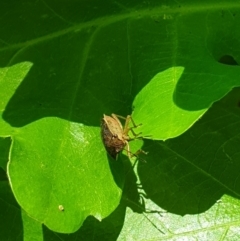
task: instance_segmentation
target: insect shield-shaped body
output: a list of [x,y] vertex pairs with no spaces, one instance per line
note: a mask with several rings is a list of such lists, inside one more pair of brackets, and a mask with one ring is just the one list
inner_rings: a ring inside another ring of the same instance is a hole
[[111,116],[104,115],[101,124],[101,134],[104,145],[108,153],[115,159],[116,159],[118,153],[123,150],[123,149],[127,144],[128,146],[128,140],[130,139],[127,134],[124,133],[124,130],[121,123],[118,118],[115,114],[111,114],[113,115]]
[[[126,145],[126,149],[129,159],[133,156],[137,156],[137,155],[130,152],[129,141],[139,138],[142,139],[141,137],[137,137],[142,133],[137,134],[136,135],[132,128],[136,128],[140,125],[136,125],[130,115],[129,114],[126,118],[118,115],[113,114],[110,116],[104,115],[101,124],[101,134],[104,145],[108,153],[115,159],[116,159],[118,153],[123,150]],[[124,128],[119,120],[119,118],[124,119],[125,123]],[[128,135],[129,131],[131,131],[134,137],[132,138]],[[129,128],[129,124],[131,120],[133,126]],[[142,152],[140,149],[138,152]]]

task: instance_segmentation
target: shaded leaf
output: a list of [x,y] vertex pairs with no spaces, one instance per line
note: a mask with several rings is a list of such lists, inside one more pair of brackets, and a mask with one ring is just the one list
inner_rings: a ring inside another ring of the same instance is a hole
[[[134,106],[133,117],[136,123],[142,123],[138,130],[151,139],[167,139],[180,135],[194,124],[208,109],[215,101],[220,99],[234,87],[239,85],[239,56],[238,52],[239,38],[239,7],[236,1],[224,1],[219,5],[212,2],[191,3],[185,1],[163,5],[157,1],[106,2],[103,6],[102,2],[69,1],[66,5],[57,1],[40,1],[34,2],[25,0],[18,3],[11,1],[2,4],[1,11],[0,72],[0,136],[11,137],[12,143],[9,156],[8,173],[11,187],[18,203],[27,214],[54,231],[68,233],[76,231],[88,216],[93,216],[99,220],[111,214],[119,204],[124,184],[122,157],[115,163],[108,157],[101,142],[99,122],[103,114],[117,113],[125,116],[131,113]],[[147,142],[143,146],[149,153],[147,162],[156,173],[151,174],[148,168],[139,169],[139,178],[143,183],[143,189],[157,205],[172,213],[167,220],[168,224],[160,229],[166,234],[169,229],[173,235],[187,231],[178,226],[182,219],[190,231],[194,229],[193,223],[197,220],[197,213],[214,209],[217,198],[228,196],[223,201],[227,207],[236,205],[231,196],[238,198],[238,189],[234,185],[238,168],[231,168],[232,176],[228,181],[219,179],[224,169],[219,169],[217,173],[211,172],[203,165],[194,164],[195,157],[201,156],[200,146],[211,139],[207,138],[186,156],[181,153],[197,139],[188,137],[188,142],[181,139],[166,144]],[[165,178],[164,174],[157,172],[159,165],[167,172],[165,187],[155,189],[153,184]],[[187,196],[188,207],[184,207],[184,199],[181,195],[185,194],[189,188],[197,199]],[[207,196],[207,202],[202,202],[200,207],[196,206],[194,200],[199,200],[201,193]],[[223,142],[233,137],[227,131],[215,147],[219,147]],[[166,202],[152,194],[169,191]],[[221,209],[223,223],[230,217]],[[206,222],[213,236],[215,227]],[[178,215],[193,215],[188,221]],[[125,226],[119,238],[127,237]],[[140,224],[134,232],[140,234],[143,228]],[[207,190],[202,190],[196,181],[204,184]],[[211,149],[207,149],[208,159],[212,160]],[[149,231],[144,240],[154,237]],[[217,191],[212,197],[208,197],[215,187]],[[222,56],[229,56],[235,61],[228,61]],[[208,126],[204,126],[200,133],[207,131]],[[221,109],[216,111],[215,116],[219,116]],[[238,221],[237,215],[230,220]],[[169,158],[176,170],[171,168]],[[135,198],[139,206],[137,192],[136,192]],[[182,179],[180,189],[178,178]],[[168,200],[181,200],[174,203]],[[137,188],[133,178],[133,187]],[[186,181],[189,186],[182,185]],[[199,159],[205,160],[205,156]],[[181,166],[183,160],[185,165]]]

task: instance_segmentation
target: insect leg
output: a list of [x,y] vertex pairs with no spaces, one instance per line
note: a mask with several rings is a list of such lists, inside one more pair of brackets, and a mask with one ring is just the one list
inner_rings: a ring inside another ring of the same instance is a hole
[[[130,130],[135,137],[136,137],[140,135],[141,133],[136,134],[133,130],[135,128],[143,124],[136,125],[131,116],[132,115],[128,115],[126,119],[126,121],[124,127],[124,134],[127,134]],[[133,126],[131,127],[129,127],[130,120],[132,122]]]

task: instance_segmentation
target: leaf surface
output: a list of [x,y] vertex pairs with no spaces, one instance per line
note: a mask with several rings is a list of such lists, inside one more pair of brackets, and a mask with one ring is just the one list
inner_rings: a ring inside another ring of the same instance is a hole
[[[122,159],[115,161],[108,157],[101,141],[100,130],[100,121],[104,113],[108,115],[115,113],[124,116],[132,113],[135,122],[142,125],[136,130],[148,139],[166,140],[180,135],[189,129],[216,101],[221,99],[234,87],[240,85],[239,74],[239,56],[238,52],[239,40],[240,9],[237,1],[223,1],[219,4],[207,1],[196,2],[186,1],[162,4],[157,1],[148,2],[144,1],[119,2],[107,1],[104,5],[100,2],[70,1],[65,5],[56,1],[40,1],[34,2],[26,0],[20,3],[6,2],[0,8],[1,17],[0,66],[0,135],[5,138],[10,136],[12,141],[7,171],[11,187],[17,202],[28,215],[52,230],[64,233],[77,231],[89,215],[101,220],[111,214],[119,205],[125,181]],[[238,168],[233,165],[230,174],[225,174],[224,168],[213,173],[210,164],[195,164],[196,157],[203,161],[207,158],[201,154],[206,141],[209,145],[215,143],[219,149],[224,141],[232,140],[233,134],[226,132],[220,142],[209,142],[216,132],[209,136],[207,131],[201,143],[194,145],[196,139],[177,139],[166,144],[145,142],[142,149],[149,151],[147,163],[152,165],[151,170],[157,171],[159,166],[169,174],[166,179],[168,189],[167,202],[161,202],[152,196],[151,200],[175,215],[196,215],[211,208],[215,201],[224,194],[238,198],[237,179],[236,174],[228,180],[220,180],[221,172],[228,176]],[[187,183],[196,178],[200,183],[192,182],[189,189],[196,191],[199,196],[188,201],[189,209],[183,206],[184,197],[180,198],[179,205],[170,202],[172,193],[182,194],[178,188],[178,180],[187,177]],[[211,199],[212,188],[205,193],[209,200],[199,210],[193,203],[201,198],[198,188],[203,181],[208,188],[208,182],[215,183],[210,188],[217,187],[218,193]],[[143,180],[145,192],[149,195],[152,191],[162,194],[160,189],[148,190],[148,186],[144,182],[145,175],[151,175],[146,165],[144,169],[145,174],[139,169],[139,178]],[[152,178],[162,181],[162,171]],[[206,149],[210,161],[216,157],[211,155],[211,149]],[[217,109],[215,116],[219,118],[222,109]],[[177,225],[181,217],[170,220]],[[205,126],[199,132],[204,133],[210,126]],[[224,220],[230,217],[221,210]],[[171,179],[171,174],[176,171],[178,176]],[[183,153],[193,143],[191,151]],[[161,158],[165,150],[167,159]],[[170,165],[169,158],[175,162]],[[231,148],[235,148],[236,144],[232,143]],[[185,165],[181,167],[182,160]]]

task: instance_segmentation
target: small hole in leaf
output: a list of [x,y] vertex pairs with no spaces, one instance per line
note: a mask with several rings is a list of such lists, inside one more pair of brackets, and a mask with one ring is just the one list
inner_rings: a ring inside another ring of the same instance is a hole
[[230,65],[238,65],[238,64],[234,58],[232,56],[228,55],[224,55],[221,57],[220,58],[218,62],[223,64]]

